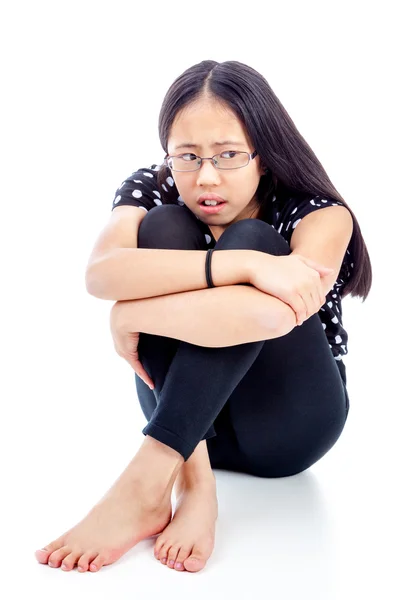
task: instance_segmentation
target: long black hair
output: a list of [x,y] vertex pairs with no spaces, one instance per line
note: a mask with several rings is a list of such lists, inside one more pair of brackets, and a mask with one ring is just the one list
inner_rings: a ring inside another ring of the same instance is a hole
[[[358,296],[364,301],[368,297],[372,282],[372,270],[369,255],[358,223],[354,214],[332,183],[323,167],[310,147],[297,129],[294,123],[264,77],[248,65],[235,61],[227,61],[220,63],[210,60],[205,60],[184,71],[172,84],[165,95],[160,112],[158,126],[161,145],[166,154],[171,127],[178,112],[186,106],[204,97],[212,98],[229,106],[244,126],[250,139],[259,155],[261,168],[266,169],[265,175],[261,176],[256,196],[260,208],[259,219],[267,211],[271,198],[278,190],[284,192],[311,193],[319,196],[340,201],[351,213],[353,218],[353,231],[349,247],[355,264],[350,280],[342,289],[342,298],[347,295]],[[171,174],[169,167],[163,163],[157,174],[157,179],[162,196],[163,185]]]

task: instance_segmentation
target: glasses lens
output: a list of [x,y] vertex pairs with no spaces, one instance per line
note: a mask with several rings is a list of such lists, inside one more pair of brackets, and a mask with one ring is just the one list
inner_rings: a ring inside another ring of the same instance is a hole
[[[219,169],[233,169],[243,167],[247,165],[249,161],[249,157],[247,153],[243,152],[230,151],[226,151],[215,156],[215,166]],[[199,169],[200,165],[200,159],[194,154],[188,153],[173,157],[168,157],[168,165],[171,170],[180,171],[191,171]]]
[[191,153],[188,153],[177,156],[168,158],[168,165],[171,170],[180,171],[190,171],[198,169],[200,164],[200,159],[198,159],[196,155]]
[[247,165],[249,161],[249,157],[247,153],[243,152],[230,151],[226,151],[216,156],[217,164],[216,166],[220,169],[230,169],[239,168]]

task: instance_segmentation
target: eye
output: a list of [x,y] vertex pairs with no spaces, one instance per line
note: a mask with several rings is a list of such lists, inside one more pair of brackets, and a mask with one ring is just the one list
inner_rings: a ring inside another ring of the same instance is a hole
[[195,154],[191,153],[185,153],[187,154],[182,154],[178,156],[187,162],[198,159],[197,158],[197,156]]
[[[226,151],[222,153],[221,154],[222,158],[232,158],[238,153],[235,151]],[[224,155],[228,155],[229,156],[224,156]]]

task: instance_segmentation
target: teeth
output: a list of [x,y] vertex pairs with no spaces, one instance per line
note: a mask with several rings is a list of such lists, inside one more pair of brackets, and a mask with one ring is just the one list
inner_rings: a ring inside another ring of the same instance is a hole
[[219,203],[217,201],[211,200],[205,200],[204,204],[207,205],[211,206],[215,206]]

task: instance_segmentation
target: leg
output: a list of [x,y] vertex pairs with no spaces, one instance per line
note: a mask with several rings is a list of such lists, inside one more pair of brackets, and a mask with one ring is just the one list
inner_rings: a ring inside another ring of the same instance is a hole
[[[160,375],[155,395],[137,378],[139,399],[141,390],[152,403],[151,411],[148,405],[141,404],[150,424],[150,428],[143,430],[184,455],[187,451],[187,440],[181,440],[182,433],[190,439],[190,433],[194,439],[192,451],[187,453],[184,466],[188,465],[191,457],[203,456],[203,466],[206,464],[204,451],[201,456],[197,451],[199,432],[193,433],[192,423],[185,422],[183,427],[177,424],[182,416],[182,406],[185,405],[185,412],[193,419],[194,414],[199,420],[204,418],[203,427],[204,434],[202,440],[206,440],[212,467],[251,472],[265,476],[280,476],[290,473],[284,469],[298,470],[300,462],[288,464],[277,463],[273,475],[263,453],[263,448],[250,446],[248,439],[238,436],[235,427],[243,414],[247,420],[248,438],[257,432],[258,413],[253,410],[245,410],[248,404],[247,399],[257,388],[255,382],[263,380],[263,372],[259,372],[256,379],[246,375],[250,373],[265,343],[275,340],[226,348],[211,349],[203,348],[175,340],[172,351],[168,358],[167,354],[157,350],[157,340],[162,339],[165,347],[166,339],[155,336],[144,336],[144,342],[149,344],[141,348],[144,352],[141,358],[152,378],[156,380],[155,373]],[[258,250],[274,254],[290,254],[290,249],[284,239],[270,226],[260,221],[248,219],[235,224],[226,230],[216,245],[216,249],[245,248]],[[306,324],[314,322],[312,331],[302,337],[303,342],[310,342],[309,347],[318,353],[321,344],[327,358],[326,349],[331,360],[327,367],[334,379],[338,374],[337,366],[330,352],[318,315],[314,315],[302,327],[295,330],[302,334],[306,331]],[[312,448],[314,461],[332,445],[340,428],[340,407],[334,416],[332,427],[313,441],[318,448]],[[172,530],[175,520],[169,525],[157,541],[156,549],[163,553],[165,558],[178,561],[182,560],[182,549],[168,546],[169,541],[161,538]],[[159,227],[153,227],[153,236],[148,247],[158,247],[158,233],[161,227],[166,225],[167,212]],[[236,399],[237,405],[243,410],[238,419],[231,420],[232,399]],[[282,371],[286,355],[281,353],[281,360],[277,363]],[[274,374],[269,364],[264,362],[263,370]],[[243,395],[241,384],[244,379],[249,387]],[[152,421],[156,415],[159,421],[155,428],[151,429]],[[322,409],[318,425],[325,426]],[[267,413],[268,402],[257,409]],[[237,378],[238,366],[246,368]],[[179,532],[183,539],[189,527]],[[176,227],[179,216],[185,216],[181,213],[174,216]],[[305,420],[309,431],[313,420]],[[198,373],[207,373],[207,378],[199,378]],[[333,385],[333,389],[337,391],[338,378]],[[334,399],[338,400],[340,406],[341,398],[337,394]],[[298,370],[294,369],[294,380],[298,375]],[[209,406],[213,397],[216,406]],[[263,429],[260,433],[261,438],[266,436]],[[303,451],[301,467],[305,465]],[[313,462],[308,454],[308,465]],[[147,235],[151,235],[151,230],[148,226]],[[284,371],[283,382],[288,374]],[[264,380],[263,389],[268,389]],[[166,432],[162,430],[167,422]],[[306,365],[301,368],[307,372]],[[318,373],[324,372],[322,367]],[[164,245],[169,241],[164,239]],[[183,522],[188,523],[187,517]],[[300,347],[300,354],[304,351]]]
[[[264,360],[264,367],[269,378],[259,376],[256,381],[249,375],[246,381],[253,382],[253,392],[259,388],[268,389],[276,380],[271,374],[282,373],[281,379],[287,387],[293,381],[288,398],[299,388],[294,405],[300,411],[299,398],[306,402],[310,393],[320,390],[325,401],[320,408],[320,420],[314,423],[322,427],[326,440],[314,439],[322,447],[314,452],[314,457],[309,456],[308,466],[320,458],[336,440],[344,423],[345,391],[337,364],[332,355],[318,315],[313,315],[301,328],[297,327],[286,337],[223,348],[205,348],[182,342],[175,341],[172,361],[165,365],[159,387],[153,395],[153,413],[142,433],[151,436],[179,452],[187,462],[200,440],[206,439],[212,466],[226,467],[225,440],[233,452],[229,458],[230,468],[245,470],[249,468],[248,458],[243,449],[243,440],[239,439],[230,417],[233,401],[227,402],[232,396],[239,398],[242,388],[241,384],[263,349],[263,356],[269,349],[269,362]],[[232,225],[222,235],[215,246],[216,250],[244,248],[267,252],[276,255],[290,255],[289,244],[267,223],[254,219],[246,219]],[[188,240],[181,241],[181,237],[188,224],[187,215],[178,207],[158,207],[158,214],[153,211],[143,220],[141,227],[147,222],[146,241],[150,247],[160,247],[158,240],[161,229],[164,228],[162,240],[164,247],[170,247],[169,224],[168,217],[174,208],[174,244],[182,244],[188,248]],[[153,367],[157,369],[157,362],[161,357],[157,354],[156,336],[145,336],[145,340],[152,342],[145,350],[142,359],[154,379]],[[334,407],[330,415],[323,411],[327,407]],[[305,360],[304,347],[312,360]],[[305,425],[313,426],[312,420],[305,419]],[[150,228],[150,218],[153,214],[155,224]],[[331,421],[329,429],[325,425],[324,418]],[[249,419],[255,418],[251,411],[246,413]],[[245,412],[247,403],[242,403],[242,412]],[[304,437],[310,440],[308,432],[303,432]],[[285,362],[289,357],[291,363],[286,367]],[[286,389],[281,385],[282,393]]]
[[265,341],[262,349],[252,366],[236,387],[229,400],[230,421],[243,462],[245,472],[262,477],[283,477],[300,473],[321,459],[333,446],[340,436],[346,422],[349,406],[349,401],[344,378],[342,379],[339,364],[334,358],[318,315],[313,316],[283,337]]
[[[157,248],[191,250],[204,250],[208,248],[208,242],[211,238],[211,233],[208,227],[196,218],[186,206],[181,207],[173,205],[166,205],[157,207],[148,213],[141,223],[138,234],[138,248]],[[135,374],[136,387],[140,404],[145,417],[149,422],[158,404],[163,387],[171,364],[181,342],[172,338],[141,333],[138,350],[140,359],[145,369],[151,376],[155,385],[154,391],[150,390],[139,377]],[[203,439],[216,435],[212,424]]]
[[[164,350],[170,339],[165,337],[161,343],[158,336],[142,335],[139,344],[139,357],[155,383],[155,394],[139,383],[138,394],[143,410],[149,422],[142,432],[177,450],[187,462],[200,440],[208,440],[216,436],[216,421],[233,391],[253,363],[262,348],[263,342],[242,344],[230,347],[220,348],[203,347],[175,340],[169,353]],[[205,247],[204,235],[200,243],[195,235],[202,236],[194,216],[188,210],[173,206],[163,206],[151,211],[141,223],[138,240],[139,247],[160,247],[188,249]],[[279,253],[278,249],[273,247],[278,242],[288,247],[282,237],[265,223],[257,222],[266,228],[257,234],[258,227],[254,228],[255,220],[250,219],[233,224],[219,239],[215,249],[245,248],[260,247],[262,234],[269,239],[274,233],[277,239],[264,241],[264,251]],[[222,434],[224,417],[222,413],[218,426]],[[193,227],[188,239],[186,232]]]

